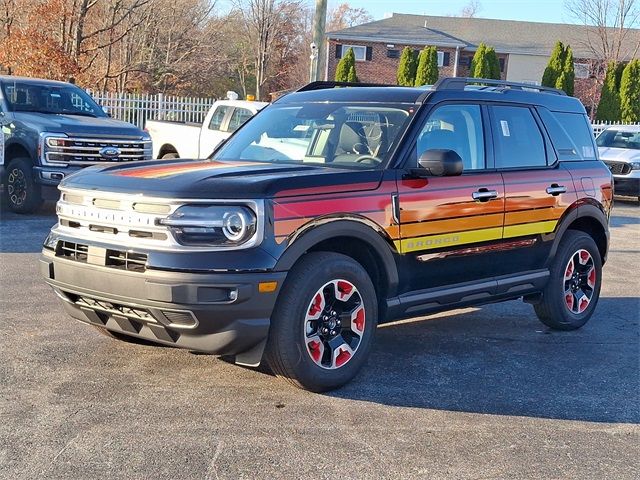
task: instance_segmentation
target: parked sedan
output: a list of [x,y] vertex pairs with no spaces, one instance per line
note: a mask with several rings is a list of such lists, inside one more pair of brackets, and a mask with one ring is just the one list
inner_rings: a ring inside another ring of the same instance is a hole
[[614,177],[614,190],[616,194],[637,197],[640,202],[640,125],[629,125],[606,128],[596,139],[601,160],[609,167]]

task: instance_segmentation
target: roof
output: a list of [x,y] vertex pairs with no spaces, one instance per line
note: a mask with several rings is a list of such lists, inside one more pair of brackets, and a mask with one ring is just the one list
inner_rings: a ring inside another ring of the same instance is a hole
[[38,78],[24,77],[9,75],[0,75],[0,82],[15,82],[37,84],[47,84],[64,86],[65,85],[69,85],[69,83],[54,80],[42,79]]
[[451,89],[434,89],[434,86],[412,87],[388,86],[365,86],[367,87],[325,88],[294,92],[279,98],[275,104],[301,104],[335,102],[406,104],[413,104],[420,103],[429,99],[429,103],[434,102],[464,100],[483,102],[510,102],[523,104],[544,106],[554,111],[560,111],[585,114],[584,107],[577,98],[553,93],[522,90],[510,88],[487,87],[483,88],[468,86],[463,90]]
[[[571,45],[575,58],[592,58],[593,54],[586,43],[589,38],[595,38],[593,28],[580,25],[475,18],[431,16],[393,13],[392,17],[328,33],[328,38],[343,41],[369,41],[393,44],[428,45],[447,47],[457,47],[474,51],[481,42],[491,45],[500,53],[538,55],[549,56],[557,40]],[[640,44],[640,29],[630,29],[629,34],[630,38],[627,43],[634,46]]]

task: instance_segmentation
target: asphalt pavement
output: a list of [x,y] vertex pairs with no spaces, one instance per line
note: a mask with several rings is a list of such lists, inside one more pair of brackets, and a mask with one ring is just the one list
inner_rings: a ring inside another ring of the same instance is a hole
[[218,358],[175,349],[123,343],[108,338],[65,315],[59,301],[39,276],[37,262],[40,245],[55,218],[51,203],[35,216],[24,217],[2,212],[0,216],[0,479],[54,478],[59,479],[117,478],[127,479],[348,478],[523,478],[640,478],[640,209],[636,203],[617,201],[611,225],[612,241],[600,302],[592,320],[578,332],[552,332],[538,322],[530,306],[518,301],[461,310],[379,327],[371,359],[356,380],[338,391],[320,395],[301,391],[265,373],[228,364]]

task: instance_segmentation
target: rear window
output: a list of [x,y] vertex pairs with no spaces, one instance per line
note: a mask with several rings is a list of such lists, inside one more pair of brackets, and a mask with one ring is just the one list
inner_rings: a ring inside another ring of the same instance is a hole
[[546,151],[543,137],[531,111],[527,107],[495,106],[492,110],[492,117],[493,129],[496,151],[496,168],[514,168],[539,167],[547,165]]
[[563,161],[596,160],[596,154],[594,142],[593,131],[585,115],[574,113],[552,112],[544,108],[540,108],[539,111],[545,125],[558,154],[559,160]]

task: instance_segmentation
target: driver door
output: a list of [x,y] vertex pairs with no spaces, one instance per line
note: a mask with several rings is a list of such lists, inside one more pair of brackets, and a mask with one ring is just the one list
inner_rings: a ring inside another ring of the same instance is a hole
[[[501,175],[493,170],[491,141],[485,141],[489,131],[486,111],[480,104],[447,104],[437,107],[430,113],[422,127],[404,170],[398,172],[398,208],[400,228],[400,251],[405,263],[408,291],[463,283],[496,275],[496,265],[492,265],[490,252],[491,245],[502,240],[505,204],[504,187]],[[460,176],[417,178],[411,174],[411,168],[416,168],[419,156],[428,149],[446,149],[455,151],[463,159],[463,172]]]

